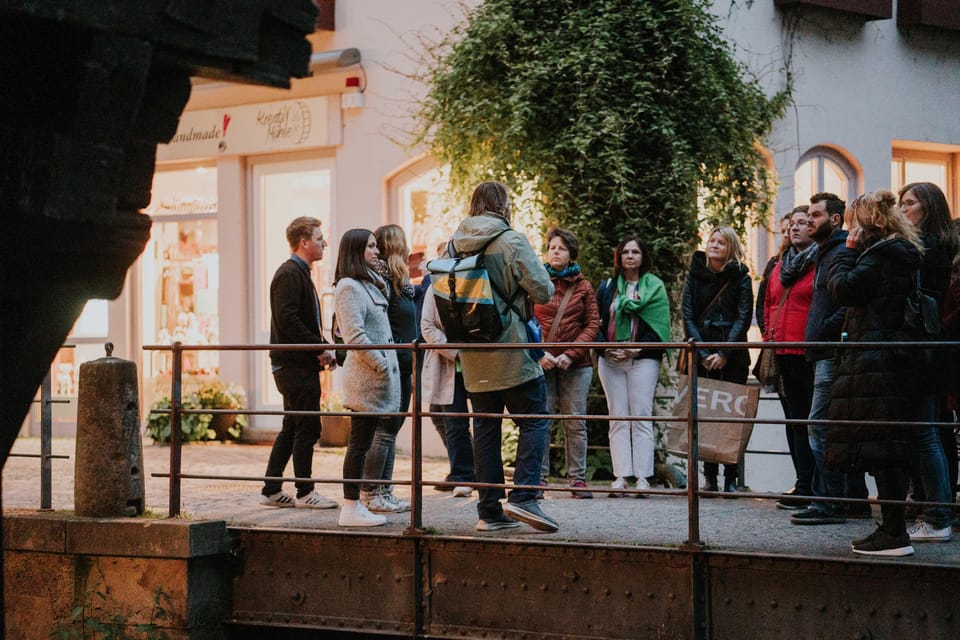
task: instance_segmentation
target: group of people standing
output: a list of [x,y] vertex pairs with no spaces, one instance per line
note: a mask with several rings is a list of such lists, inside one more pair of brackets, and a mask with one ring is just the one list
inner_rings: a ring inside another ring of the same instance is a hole
[[[654,473],[653,401],[665,350],[654,345],[670,341],[670,307],[664,283],[654,272],[652,256],[642,238],[628,234],[615,246],[611,276],[594,288],[578,265],[579,243],[573,232],[558,228],[548,232],[546,263],[542,263],[524,236],[510,227],[511,203],[505,185],[487,181],[474,189],[469,214],[442,250],[452,257],[484,251],[489,278],[507,300],[496,299],[504,327],[500,343],[526,342],[526,321],[536,316],[543,328],[543,342],[565,344],[548,348],[539,359],[521,349],[428,349],[422,369],[423,396],[435,413],[467,414],[467,398],[476,414],[514,413],[519,435],[513,491],[479,487],[477,530],[488,531],[526,525],[553,532],[560,526],[539,507],[549,468],[549,419],[536,417],[553,413],[583,416],[595,366],[608,404],[610,450],[615,478],[609,496],[640,496]],[[880,342],[917,339],[903,333],[904,308],[917,285],[935,297],[946,318],[957,315],[958,281],[949,279],[960,244],[942,192],[929,182],[904,186],[898,199],[890,192],[865,193],[848,208],[837,195],[822,192],[784,218],[784,244],[765,269],[755,307],[752,281],[739,238],[731,227],[712,228],[703,251],[695,251],[684,284],[681,309],[684,337],[731,347],[700,348],[696,375],[745,384],[751,360],[744,344],[755,312],[764,340],[795,343]],[[834,498],[866,498],[865,470],[876,475],[880,500],[904,499],[911,479],[914,498],[951,503],[955,492],[957,449],[949,429],[878,427],[876,421],[938,421],[956,397],[947,397],[937,368],[918,369],[915,351],[890,349],[843,349],[823,345],[775,349],[781,375],[777,389],[787,419],[874,421],[862,427],[792,424],[785,429],[798,480],[777,505],[790,510],[795,524],[832,524],[870,515],[869,505],[830,500]],[[419,337],[432,344],[447,343],[432,294],[423,295],[420,311],[407,266],[409,250],[401,227],[388,224],[374,231],[353,228],[341,238],[336,271],[335,320],[343,343],[373,345],[410,342]],[[271,287],[272,343],[323,343],[321,352],[271,350],[275,379],[289,411],[316,410],[319,403],[318,369],[338,366],[320,330],[319,302],[309,276],[309,264],[321,258],[325,244],[316,219],[298,217],[286,231],[293,255],[277,272]],[[386,522],[382,514],[410,509],[389,486],[402,416],[354,416],[344,464],[344,499],[339,521],[342,526],[374,526]],[[355,412],[389,414],[407,412],[411,393],[411,354],[401,349],[350,350],[343,364],[344,405]],[[454,415],[437,420],[447,447],[455,496],[470,496],[473,490],[457,483],[503,484],[500,418],[476,417],[471,438],[468,418]],[[927,508],[907,532],[903,505],[883,505],[883,522],[873,535],[853,543],[855,553],[902,555],[913,552],[910,541],[950,540],[949,508]],[[321,431],[317,416],[286,415],[265,475],[279,478],[292,454],[297,478],[310,478],[309,454]],[[586,483],[587,431],[584,418],[562,419],[569,489],[575,498],[592,498]],[[271,479],[262,488],[264,505],[334,508],[337,503],[316,493],[309,482],[298,482],[295,499]],[[725,464],[721,484],[718,465],[705,463],[706,492],[735,492],[738,485],[739,465]],[[594,343],[644,345],[596,349]]]
[[[796,473],[796,484],[777,505],[794,512],[790,520],[797,525],[842,524],[848,518],[869,518],[872,514],[869,504],[843,501],[868,498],[864,472],[875,476],[879,500],[905,501],[910,483],[915,500],[948,504],[954,501],[957,478],[957,444],[951,427],[887,425],[883,422],[951,423],[945,352],[937,352],[929,362],[920,351],[902,348],[838,348],[821,344],[800,349],[776,348],[781,375],[777,389],[788,420],[840,420],[860,423],[851,425],[787,425],[787,436]],[[795,208],[784,221],[788,236],[765,271],[757,317],[766,340],[780,342],[839,343],[892,343],[925,339],[905,323],[908,301],[920,291],[933,297],[945,321],[960,292],[957,264],[960,239],[942,191],[932,183],[906,184],[896,196],[888,190],[862,194],[848,207],[835,193],[815,193],[809,204]],[[931,506],[918,511],[908,528],[905,504],[882,504],[882,522],[874,533],[851,544],[854,553],[866,555],[901,556],[913,554],[912,542],[946,542],[952,538],[950,506]],[[947,337],[956,337],[958,327],[947,321]]]

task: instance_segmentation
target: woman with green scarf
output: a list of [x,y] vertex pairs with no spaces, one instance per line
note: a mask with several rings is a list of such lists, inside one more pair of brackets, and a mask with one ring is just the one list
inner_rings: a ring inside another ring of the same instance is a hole
[[623,497],[621,490],[629,488],[629,479],[634,477],[636,490],[650,489],[648,478],[654,475],[654,458],[655,438],[652,419],[654,396],[664,349],[650,345],[670,340],[670,310],[664,283],[651,272],[653,258],[639,237],[629,235],[620,242],[614,252],[613,277],[606,280],[598,287],[597,296],[601,325],[597,340],[601,342],[640,343],[641,346],[627,345],[623,347],[601,350],[598,362],[598,374],[604,390],[610,415],[621,417],[636,416],[640,419],[610,421],[609,428],[610,451],[616,478],[611,487],[610,497]]

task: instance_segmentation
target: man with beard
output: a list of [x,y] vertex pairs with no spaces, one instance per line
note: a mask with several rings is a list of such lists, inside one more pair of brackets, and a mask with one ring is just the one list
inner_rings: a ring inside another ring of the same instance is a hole
[[[836,194],[824,192],[811,196],[807,219],[809,236],[818,246],[818,257],[814,275],[813,291],[805,335],[806,342],[840,342],[846,309],[833,303],[826,285],[827,275],[837,254],[845,245],[847,233],[842,227],[846,204]],[[827,426],[812,424],[808,426],[809,442],[814,457],[813,496],[829,498],[868,498],[863,473],[847,474],[828,469],[824,463]],[[809,415],[809,420],[825,420],[830,402],[834,368],[835,350],[830,348],[806,348],[806,359],[814,365],[813,395]],[[791,523],[804,525],[841,524],[848,517],[870,517],[870,505],[852,505],[848,510],[842,503],[813,502],[807,509],[791,516]]]

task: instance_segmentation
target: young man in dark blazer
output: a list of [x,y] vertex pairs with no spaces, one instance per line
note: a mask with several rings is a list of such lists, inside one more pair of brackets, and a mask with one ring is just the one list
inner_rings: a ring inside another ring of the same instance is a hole
[[[271,344],[328,344],[321,332],[321,314],[319,300],[310,273],[312,263],[323,258],[323,250],[327,245],[322,233],[320,220],[312,217],[299,217],[292,221],[285,231],[292,252],[290,258],[277,269],[270,287],[271,321]],[[319,375],[320,369],[337,367],[334,352],[330,350],[306,351],[270,350],[273,377],[283,398],[284,411],[319,411],[321,393]],[[266,477],[281,477],[292,456],[295,478],[312,478],[313,447],[321,435],[321,421],[319,415],[307,416],[285,415],[280,432],[275,439],[265,473]],[[284,492],[280,481],[270,480],[263,485],[261,504],[275,507],[336,508],[336,501],[316,493],[313,482],[296,482],[296,499]]]

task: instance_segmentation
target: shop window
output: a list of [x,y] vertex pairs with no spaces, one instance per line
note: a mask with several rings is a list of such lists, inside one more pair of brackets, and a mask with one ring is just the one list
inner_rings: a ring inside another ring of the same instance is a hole
[[822,147],[818,147],[809,151],[801,157],[794,175],[794,206],[808,204],[812,195],[821,192],[834,193],[849,202],[856,197],[856,172],[850,162],[835,150]]
[[[467,213],[466,203],[454,199],[451,195],[448,179],[448,167],[438,165],[430,158],[419,161],[396,173],[388,182],[392,218],[397,219],[407,234],[411,252],[411,276],[417,282],[423,275],[423,262],[436,256],[441,245],[445,246]],[[538,199],[531,189],[522,187],[511,193],[512,211],[511,227],[527,236],[534,250],[539,251],[543,248],[543,217],[536,204]]]
[[897,193],[903,185],[915,182],[930,182],[936,184],[944,193],[955,217],[960,216],[957,189],[955,188],[958,165],[957,159],[960,154],[947,151],[935,151],[913,148],[894,148],[892,153],[891,170],[891,189]]
[[[217,234],[217,171],[210,166],[190,169],[158,172],[154,179],[151,203],[145,211],[153,218],[151,237],[141,259],[141,327],[143,344],[214,344],[219,342],[219,260]],[[169,384],[172,363],[169,352],[144,351],[145,395]],[[188,376],[213,377],[219,373],[219,354],[215,351],[184,352],[183,373]]]
[[[333,283],[339,234],[333,229],[333,161],[329,159],[308,159],[304,160],[255,162],[252,167],[255,283],[254,343],[269,344],[271,316],[269,287],[276,270],[290,255],[290,248],[286,238],[286,228],[293,219],[301,215],[319,218],[324,236],[328,243],[323,259],[313,263],[311,276],[319,294],[323,313],[322,322],[328,336],[334,304]],[[258,408],[274,408],[282,406],[282,398],[273,380],[268,352],[260,351],[253,355],[256,359],[254,387],[258,392],[249,395]],[[279,417],[257,417],[257,427],[280,425]],[[320,381],[327,398],[333,382],[326,371]],[[354,226],[348,217],[337,221],[341,232]]]
[[421,258],[428,260],[438,255],[438,247],[447,243],[463,218],[463,207],[454,201],[449,195],[447,172],[445,167],[431,167],[423,169],[419,175],[408,176],[406,180],[398,180],[396,188],[401,224],[407,232],[412,256],[411,265],[411,275],[416,280],[422,277]]

